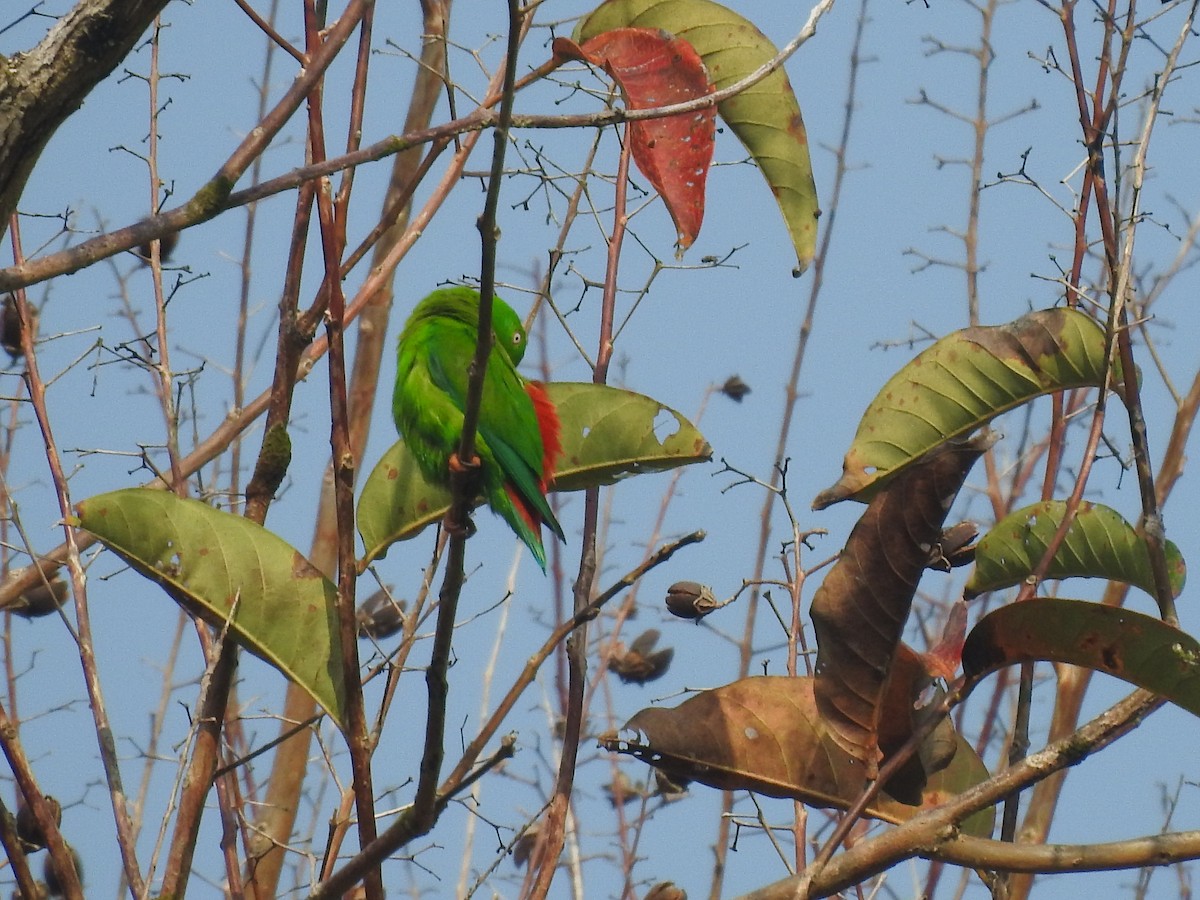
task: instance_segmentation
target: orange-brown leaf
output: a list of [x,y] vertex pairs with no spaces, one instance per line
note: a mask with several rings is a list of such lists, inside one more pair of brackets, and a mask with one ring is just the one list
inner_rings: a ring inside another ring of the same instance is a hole
[[[847,808],[862,787],[862,765],[834,743],[816,708],[812,678],[758,676],[696,694],[673,709],[655,707],[642,710],[632,717],[620,734],[601,735],[600,741],[607,749],[641,758],[677,780],[694,781],[721,789],[746,789],[770,796],[797,799],[814,806]],[[950,759],[942,760],[939,770],[923,778],[910,803],[880,795],[867,814],[891,822],[904,821],[924,808],[936,805],[988,776],[982,762],[950,728],[950,737],[954,744]],[[969,834],[989,834],[992,814],[986,811],[968,820],[964,827]]]
[[[617,82],[630,109],[644,109],[664,106],[705,96],[714,90],[703,62],[690,43],[656,28],[621,28],[599,34],[579,45],[567,38],[557,38],[552,45],[556,57],[582,60],[601,67]],[[705,182],[713,154],[716,108],[710,107],[696,112],[629,123],[629,138],[634,162],[662,197],[675,224],[681,250],[692,245],[703,221]]]

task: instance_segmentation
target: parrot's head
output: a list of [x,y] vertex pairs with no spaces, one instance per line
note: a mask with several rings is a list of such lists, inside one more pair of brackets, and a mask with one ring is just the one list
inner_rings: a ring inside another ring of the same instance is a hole
[[[474,289],[463,285],[437,289],[429,295],[416,306],[406,325],[405,333],[420,323],[435,322],[440,319],[452,319],[463,323],[478,331],[480,294]],[[527,336],[520,317],[503,299],[494,295],[492,321],[495,343],[515,366],[521,362],[525,351]]]
[[520,318],[508,304],[499,297],[495,295],[493,307],[493,330],[497,345],[502,348],[515,367],[521,362],[526,348],[526,333]]

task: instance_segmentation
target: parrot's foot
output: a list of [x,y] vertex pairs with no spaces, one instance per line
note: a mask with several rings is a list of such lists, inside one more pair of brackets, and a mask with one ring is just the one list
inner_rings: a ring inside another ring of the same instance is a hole
[[469,516],[461,528],[451,524],[448,515],[442,526],[453,537],[458,536],[462,536],[468,539],[474,536],[477,529],[472,519]]
[[471,459],[464,463],[455,451],[449,455],[448,466],[451,472],[461,474],[476,472],[481,468],[481,460],[477,455],[473,455]]

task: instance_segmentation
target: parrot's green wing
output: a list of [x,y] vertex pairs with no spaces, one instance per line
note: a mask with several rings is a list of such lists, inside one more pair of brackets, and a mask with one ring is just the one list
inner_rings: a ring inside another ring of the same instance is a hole
[[[491,452],[503,476],[558,537],[563,538],[561,527],[550,508],[542,489],[543,448],[537,415],[522,379],[505,353],[495,346],[491,353],[484,381],[478,429],[486,450]],[[468,364],[474,352],[474,336],[468,328],[459,329],[456,324],[440,320],[429,327],[435,332],[431,339],[428,366],[432,381],[452,399],[460,410],[465,407]],[[504,490],[502,482],[485,486],[490,502],[497,500],[492,492]],[[461,418],[455,425],[455,433],[461,433]]]

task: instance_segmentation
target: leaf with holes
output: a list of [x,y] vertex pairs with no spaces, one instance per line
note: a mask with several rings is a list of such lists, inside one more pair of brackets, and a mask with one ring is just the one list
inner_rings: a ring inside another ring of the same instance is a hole
[[1083,313],[1066,308],[1036,311],[1006,325],[969,327],[942,338],[902,368],[885,385],[864,413],[844,462],[842,478],[815,498],[813,508],[818,510],[845,499],[867,500],[880,484],[947,439],[970,433],[1000,414],[1041,395],[1070,388],[1100,385],[1104,376],[1105,338],[1102,327]]
[[[611,751],[632,755],[655,766],[676,782],[696,781],[723,790],[748,790],[774,797],[796,799],[816,807],[847,808],[862,788],[862,766],[830,739],[814,701],[811,678],[757,676],[696,694],[674,708],[647,707],[633,716],[619,733],[600,736],[600,743]],[[868,815],[890,822],[901,822],[988,778],[987,770],[965,741],[955,735],[954,747],[940,770],[929,774],[916,803],[906,804],[884,794],[868,809]],[[990,808],[974,815],[963,824],[964,832],[981,836],[991,835],[993,817]]]
[[346,701],[336,611],[336,588],[300,552],[264,528],[244,518],[164,491],[134,488],[91,497],[75,506],[79,524],[143,575],[161,586],[180,606],[218,628],[227,628],[236,641],[314,697],[340,727],[345,728]]
[[1084,667],[1109,675],[1158,694],[1191,713],[1200,717],[1200,644],[1188,634],[1156,618],[1122,608],[1064,598],[1038,598],[1006,605],[982,617],[968,636],[963,651],[963,667],[969,691],[987,675],[1003,667],[1030,661],[1048,661]]
[[[703,62],[688,42],[656,28],[621,28],[599,34],[580,45],[563,37],[552,42],[555,57],[583,60],[603,68],[620,87],[630,109],[645,109],[687,101],[710,94],[713,89]],[[705,184],[713,153],[716,110],[712,107],[692,113],[631,122],[629,128],[631,152],[636,165],[661,196],[676,226],[680,251],[691,246],[700,229],[704,214]]]
[[[1086,501],[1081,504],[1059,550],[1053,557],[1046,577],[1056,579],[1072,577],[1096,577],[1135,585],[1153,596],[1155,588],[1146,540],[1113,509]],[[997,523],[977,545],[975,568],[963,589],[967,598],[1020,583],[1033,572],[1065,516],[1066,503],[1062,501],[1043,501],[1013,512]],[[1177,545],[1167,541],[1165,549],[1173,596],[1179,596],[1186,580],[1186,566]]]
[[[815,251],[819,208],[805,129],[799,105],[785,70],[780,68],[753,86],[719,103],[717,112],[746,147],[762,173],[779,206],[797,256],[797,275],[810,265]],[[605,32],[627,27],[661,29],[687,41],[700,55],[717,90],[725,88],[748,76],[777,55],[776,47],[753,23],[713,0],[608,0],[580,21],[571,37],[580,44]]]
[[[544,386],[559,415],[563,451],[557,463],[552,491],[572,491],[603,484],[611,484],[624,477],[710,460],[713,451],[700,432],[681,414],[651,398],[630,391],[588,383],[550,382]],[[358,505],[358,527],[366,550],[360,568],[383,555],[394,542],[411,538],[443,517],[449,506],[449,491],[425,481],[403,441],[399,441],[388,450],[366,480]]]

